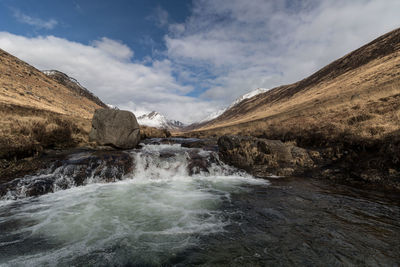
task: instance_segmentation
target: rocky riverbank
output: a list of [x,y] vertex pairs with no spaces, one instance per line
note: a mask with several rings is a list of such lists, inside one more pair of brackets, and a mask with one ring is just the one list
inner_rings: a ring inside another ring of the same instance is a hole
[[343,142],[333,145],[317,149],[313,148],[309,149],[301,148],[297,146],[292,142],[285,143],[278,140],[271,140],[247,136],[223,136],[218,139],[219,154],[222,160],[226,163],[237,167],[243,169],[257,177],[268,177],[272,175],[283,176],[301,176],[327,179],[339,182],[360,186],[360,185],[382,190],[400,190],[400,143],[393,140],[371,144],[357,145],[343,145]]
[[[135,149],[127,150],[117,150],[111,147],[83,148],[79,148],[64,150],[51,150],[45,151],[40,157],[23,160],[25,161],[5,169],[6,170],[19,170],[19,172],[9,173],[8,179],[0,180],[0,198],[12,199],[24,197],[37,196],[74,187],[81,186],[93,183],[105,183],[116,182],[136,175],[140,170],[149,168],[149,164],[143,163],[141,158],[137,155],[144,156],[151,155],[155,160],[159,160],[167,162],[174,161],[178,154],[184,154],[185,168],[185,173],[189,176],[200,174],[210,174],[213,170],[213,166],[219,166],[222,171],[225,167],[229,169],[219,158],[217,152],[213,149],[206,150],[195,147],[200,147],[199,143],[207,143],[207,141],[178,139],[147,139]],[[150,153],[148,150],[148,145],[153,148],[160,147],[159,151]],[[170,150],[163,150],[163,145],[171,146]]]
[[[396,163],[398,159],[396,155],[398,147],[392,142],[387,146],[382,145],[372,152],[370,147],[330,147],[315,149],[297,147],[294,142],[285,142],[247,136],[223,136],[219,138],[202,139],[188,138],[158,138],[141,140],[144,145],[164,145],[178,144],[187,150],[188,167],[187,172],[190,176],[203,172],[208,172],[213,164],[221,165],[221,161],[229,165],[243,170],[259,178],[268,178],[276,176],[316,178],[386,191],[400,191],[399,167]],[[111,147],[96,147],[76,148],[60,150],[44,150],[39,156],[13,161],[1,161],[0,190],[0,196],[5,196],[9,192],[22,192],[27,196],[33,196],[45,194],[53,191],[55,187],[59,189],[65,189],[71,186],[82,186],[93,180],[97,182],[113,182],[124,179],[126,175],[131,174],[135,168],[135,153],[143,152],[140,144],[135,150],[117,150]],[[174,157],[174,153],[166,153],[162,152],[157,157],[166,159]]]

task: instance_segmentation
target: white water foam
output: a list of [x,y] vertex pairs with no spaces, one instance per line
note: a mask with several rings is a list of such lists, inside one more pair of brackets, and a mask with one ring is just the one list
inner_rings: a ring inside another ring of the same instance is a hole
[[[247,190],[246,185],[259,184],[267,184],[267,181],[257,179],[219,162],[211,164],[207,172],[201,172],[192,176],[188,175],[189,153],[192,149],[182,148],[178,145],[145,145],[141,151],[132,152],[136,165],[135,172],[126,180],[107,184],[95,183],[80,187],[76,187],[37,197],[10,201],[0,201],[0,252],[3,256],[0,260],[0,264],[37,266],[46,265],[72,265],[91,264],[95,265],[160,264],[166,259],[187,248],[198,245],[199,236],[224,231],[224,227],[230,223],[228,217],[219,207],[224,203],[229,203],[231,193]],[[201,156],[208,156],[211,152],[203,151]]]

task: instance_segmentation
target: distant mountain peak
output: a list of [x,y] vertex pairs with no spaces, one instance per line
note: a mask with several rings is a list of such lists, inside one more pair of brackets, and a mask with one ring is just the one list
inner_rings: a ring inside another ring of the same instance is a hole
[[150,111],[152,112],[137,117],[138,123],[141,125],[149,126],[158,128],[169,129],[178,129],[184,126],[182,122],[174,120],[170,120],[165,117],[165,116],[161,114],[156,111]]
[[199,123],[204,123],[212,120],[218,117],[224,113],[226,111],[240,103],[246,99],[252,98],[253,97],[257,95],[268,91],[268,89],[262,88],[258,88],[245,94],[239,97],[230,105],[226,108],[224,108],[210,114],[205,118],[198,122]]
[[262,88],[258,88],[237,98],[227,109],[228,109],[238,104],[244,100],[247,99],[251,98],[257,95],[268,91],[268,89]]

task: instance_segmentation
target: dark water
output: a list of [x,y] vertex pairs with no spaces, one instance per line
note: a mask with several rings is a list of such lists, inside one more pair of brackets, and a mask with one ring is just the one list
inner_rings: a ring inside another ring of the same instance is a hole
[[[208,166],[208,171],[189,176],[187,169],[189,149],[182,148],[178,145],[146,145],[140,153],[132,152],[136,166],[135,172],[123,181],[109,184],[94,183],[83,186],[62,190],[39,197],[0,201],[0,266],[189,266],[193,265],[216,266],[398,266],[400,262],[400,197],[395,195],[387,195],[321,181],[301,178],[272,178],[268,181],[257,179],[217,162]],[[160,157],[165,151],[176,156]],[[202,151],[202,155],[207,157],[211,152]]]
[[184,253],[176,262],[183,261],[182,266],[188,264],[252,266],[400,266],[400,200],[397,196],[358,190],[347,186],[330,184],[322,181],[300,178],[282,178],[278,180],[271,179],[271,185],[266,187],[262,186],[251,186],[251,192],[244,194],[235,194],[232,198],[232,203],[223,207],[228,211],[236,210],[240,212],[232,218],[232,223],[226,227],[227,232],[207,237],[203,240],[204,246]]

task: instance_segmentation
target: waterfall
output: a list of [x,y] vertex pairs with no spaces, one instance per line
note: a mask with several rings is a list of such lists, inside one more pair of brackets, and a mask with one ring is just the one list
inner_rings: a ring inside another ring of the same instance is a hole
[[[122,175],[120,166],[113,166],[89,153],[76,154],[36,175],[22,178],[18,181],[24,188],[7,191],[6,198],[0,201],[0,253],[5,252],[0,260],[0,264],[21,265],[76,265],[91,262],[95,265],[153,264],[158,265],[182,251],[197,245],[202,236],[220,232],[230,223],[230,216],[220,209],[221,205],[230,205],[232,192],[247,191],[246,185],[266,185],[268,181],[256,179],[221,162],[216,153],[199,149],[184,148],[179,145],[153,145],[149,144],[138,150],[129,151],[127,155],[132,161],[132,170]],[[45,180],[50,188],[47,194],[34,197],[26,197],[26,192]],[[82,166],[90,166],[82,176]]]

